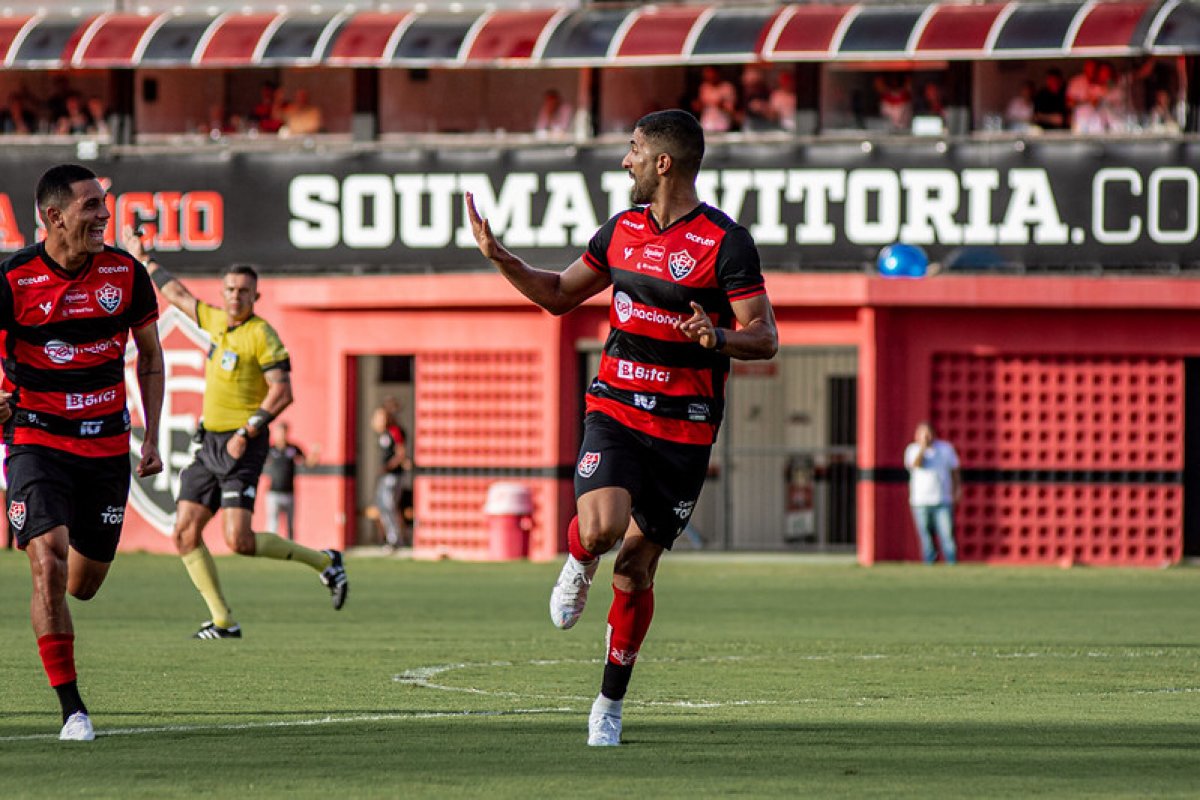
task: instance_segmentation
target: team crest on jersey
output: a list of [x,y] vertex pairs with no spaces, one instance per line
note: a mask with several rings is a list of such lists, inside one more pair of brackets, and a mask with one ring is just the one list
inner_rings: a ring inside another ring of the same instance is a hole
[[10,503],[8,511],[8,518],[13,527],[18,530],[22,530],[26,521],[27,515],[26,505],[24,501],[15,501]]
[[120,305],[123,294],[121,289],[109,283],[107,283],[95,291],[95,297],[100,306],[109,314],[114,314]]
[[691,274],[696,265],[696,260],[685,250],[671,253],[668,259],[668,265],[671,276],[677,281],[682,280]]
[[601,460],[601,452],[589,451],[583,454],[578,464],[577,470],[579,475],[584,478],[589,478],[596,472]]

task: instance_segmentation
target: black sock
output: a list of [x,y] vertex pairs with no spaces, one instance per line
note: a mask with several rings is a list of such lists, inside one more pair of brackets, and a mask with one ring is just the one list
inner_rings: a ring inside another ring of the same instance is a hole
[[633,665],[622,665],[606,662],[603,675],[601,693],[610,700],[621,701],[625,695],[632,675]]
[[62,710],[62,718],[64,723],[74,713],[81,711],[86,714],[87,710],[78,691],[77,681],[73,681],[54,687],[59,699]]

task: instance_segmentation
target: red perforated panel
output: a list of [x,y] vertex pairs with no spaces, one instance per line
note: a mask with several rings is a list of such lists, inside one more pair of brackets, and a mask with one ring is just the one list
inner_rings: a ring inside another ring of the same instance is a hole
[[1172,358],[939,354],[934,357],[932,380],[932,416],[941,436],[956,445],[965,470],[973,471],[978,480],[968,482],[958,514],[958,542],[963,559],[1009,561],[1149,565],[1178,561],[1182,554],[1183,363]]
[[[546,374],[539,351],[421,353],[415,358],[416,461],[424,469],[446,468],[456,474],[422,476],[415,487],[419,524],[414,549],[419,557],[487,558],[488,546],[486,519],[482,512],[489,485],[497,480],[518,480],[530,486],[536,508],[549,507],[555,487],[552,480],[514,478],[505,468],[535,468],[547,465],[548,432],[555,428],[557,416],[544,402]],[[553,536],[546,514],[535,514],[534,537]],[[481,470],[478,476],[463,474],[463,468]]]

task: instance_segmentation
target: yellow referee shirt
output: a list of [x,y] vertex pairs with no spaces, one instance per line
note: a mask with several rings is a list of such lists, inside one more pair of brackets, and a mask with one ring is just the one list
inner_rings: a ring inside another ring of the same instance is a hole
[[263,373],[274,368],[290,369],[289,354],[274,329],[263,319],[255,315],[233,328],[228,327],[226,311],[198,300],[196,310],[200,327],[211,336],[212,343],[209,350],[205,374],[205,390],[203,404],[203,421],[206,429],[215,432],[233,431],[244,425],[252,413],[259,408],[269,389]]

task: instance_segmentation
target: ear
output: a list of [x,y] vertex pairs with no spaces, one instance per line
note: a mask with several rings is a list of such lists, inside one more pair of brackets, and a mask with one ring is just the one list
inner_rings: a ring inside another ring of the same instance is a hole
[[673,160],[670,154],[664,152],[659,154],[656,159],[656,170],[659,175],[666,175],[670,170],[673,164]]
[[43,221],[47,230],[57,227],[61,227],[63,223],[63,215],[62,210],[51,205],[42,212]]

